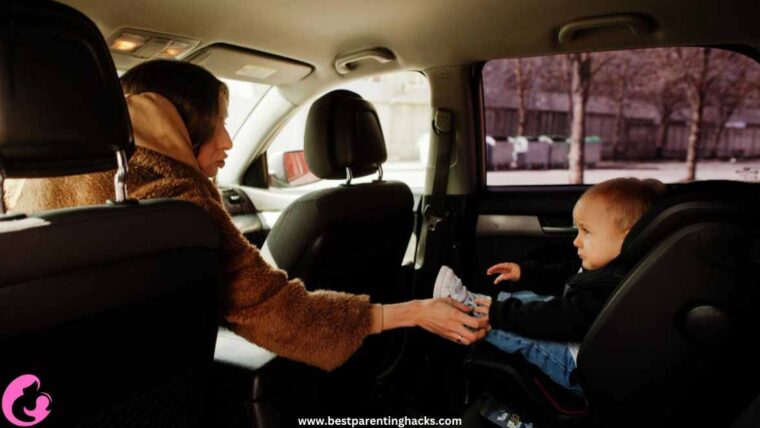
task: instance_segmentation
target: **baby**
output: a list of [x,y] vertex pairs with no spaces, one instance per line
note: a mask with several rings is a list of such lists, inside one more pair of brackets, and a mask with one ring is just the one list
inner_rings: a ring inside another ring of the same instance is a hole
[[616,262],[624,240],[631,228],[651,206],[656,197],[664,191],[665,186],[655,179],[617,178],[590,187],[577,202],[573,211],[573,220],[579,231],[573,242],[581,262],[581,270],[567,280],[557,275],[562,271],[567,272],[567,266],[539,266],[535,263],[501,263],[488,268],[487,275],[500,274],[493,282],[514,281],[513,290],[531,290],[512,293],[500,293],[493,305],[489,297],[469,292],[447,266],[442,267],[435,284],[434,297],[448,296],[476,308],[476,312],[489,314],[492,329],[485,339],[498,348],[509,353],[521,353],[527,362],[535,365],[557,383],[582,396],[581,387],[571,381],[571,374],[575,368],[579,345],[611,294],[627,274],[627,268]]

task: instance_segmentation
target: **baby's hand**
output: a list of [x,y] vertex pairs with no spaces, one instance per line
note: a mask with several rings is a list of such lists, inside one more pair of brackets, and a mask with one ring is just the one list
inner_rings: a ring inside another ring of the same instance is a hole
[[487,271],[487,275],[500,274],[494,281],[494,285],[506,280],[519,281],[521,273],[519,265],[515,263],[509,262],[504,262],[491,266]]

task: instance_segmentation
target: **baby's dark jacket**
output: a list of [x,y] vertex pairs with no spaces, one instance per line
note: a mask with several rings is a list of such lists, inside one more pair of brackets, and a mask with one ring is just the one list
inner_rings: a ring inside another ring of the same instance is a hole
[[543,266],[535,262],[521,262],[521,276],[520,280],[508,286],[508,291],[529,290],[542,295],[553,295],[557,297],[547,302],[530,302],[524,303],[513,297],[501,302],[493,302],[489,312],[491,327],[516,333],[529,338],[562,342],[581,342],[610,296],[625,277],[628,270],[615,260],[602,268],[577,273],[566,280],[568,272],[577,271],[580,265],[579,260]]

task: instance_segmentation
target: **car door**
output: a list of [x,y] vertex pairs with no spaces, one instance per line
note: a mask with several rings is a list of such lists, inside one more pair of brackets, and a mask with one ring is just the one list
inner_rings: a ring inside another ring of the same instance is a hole
[[[493,280],[485,278],[485,269],[498,262],[533,260],[544,261],[577,260],[572,215],[573,205],[590,185],[616,177],[654,178],[666,183],[711,179],[755,181],[757,176],[760,135],[755,130],[753,90],[737,93],[760,68],[755,60],[731,51],[695,47],[691,48],[666,48],[592,53],[584,57],[558,56],[495,60],[482,64],[477,73],[482,88],[480,145],[483,156],[483,184],[478,196],[475,238],[474,281],[483,292]],[[571,67],[587,59],[589,92],[583,110],[583,121],[574,121],[573,111],[578,112],[572,89]],[[703,96],[705,113],[697,127],[694,123],[694,89],[691,82],[699,77],[693,67],[680,67],[700,64],[707,67],[704,73],[712,81]],[[584,159],[571,168],[570,137],[577,122],[582,124]],[[734,107],[731,115],[724,112]]]
[[478,284],[486,284],[483,290],[487,291],[495,276],[488,279],[485,274],[488,268],[498,263],[511,261],[519,263],[527,260],[550,263],[577,257],[572,242],[577,233],[572,220],[572,212],[575,202],[585,189],[581,186],[569,186],[566,188],[554,189],[550,187],[533,187],[528,189],[516,187],[507,187],[487,189],[480,195],[475,234],[475,244],[477,251],[475,267],[475,278]]

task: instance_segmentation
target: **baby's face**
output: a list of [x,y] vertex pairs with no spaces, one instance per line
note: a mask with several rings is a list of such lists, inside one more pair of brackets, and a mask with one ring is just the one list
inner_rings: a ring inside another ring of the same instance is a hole
[[576,204],[573,213],[574,222],[578,228],[578,234],[573,243],[577,249],[584,270],[594,270],[605,266],[620,254],[623,241],[629,230],[620,230],[611,214],[606,201],[600,196],[590,195],[580,199]]

